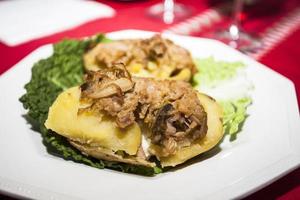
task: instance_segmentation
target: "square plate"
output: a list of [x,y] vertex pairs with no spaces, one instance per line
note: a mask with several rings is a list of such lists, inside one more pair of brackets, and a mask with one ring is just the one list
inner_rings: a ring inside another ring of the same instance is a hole
[[[7,194],[39,199],[96,199],[100,198],[105,199],[155,199],[226,199],[244,196],[270,183],[298,166],[300,162],[300,124],[298,106],[293,83],[289,80],[252,59],[229,47],[217,41],[205,39],[165,34],[168,38],[190,50],[194,57],[204,58],[213,55],[217,60],[236,61],[243,61],[247,66],[247,74],[254,84],[255,88],[252,94],[253,103],[249,110],[249,115],[236,141],[230,142],[226,136],[220,146],[220,151],[212,155],[201,156],[185,167],[167,172],[154,177],[146,177],[118,172],[106,169],[101,170],[56,157],[47,153],[40,135],[32,129],[23,116],[26,112],[18,100],[21,95],[25,93],[24,86],[30,79],[32,65],[41,58],[45,58],[51,55],[52,49],[51,45],[41,46],[0,77],[0,89],[1,93],[0,104],[1,113],[0,118],[0,190]],[[108,34],[112,39],[150,37],[154,33],[142,31],[127,30]]]

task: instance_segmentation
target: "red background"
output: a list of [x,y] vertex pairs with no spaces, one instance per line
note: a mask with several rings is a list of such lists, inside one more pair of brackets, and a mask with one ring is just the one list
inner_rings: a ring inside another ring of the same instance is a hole
[[[12,47],[6,45],[0,41],[0,58],[1,62],[0,69],[0,74],[3,73],[39,46],[49,43],[53,43],[66,37],[78,38],[95,34],[101,32],[107,32],[125,29],[138,29],[156,31],[162,31],[173,25],[164,25],[161,21],[151,19],[144,14],[148,7],[160,1],[139,1],[127,2],[98,0],[114,8],[117,12],[116,16],[112,18],[102,19],[96,19],[72,29],[34,40]],[[300,96],[300,26],[285,39],[258,60],[264,64],[292,80],[295,84],[299,103]],[[296,0],[292,0],[284,1],[280,0],[274,1],[270,0],[260,1],[259,5],[255,4],[246,7],[246,12],[241,16],[244,20],[243,25],[246,31],[254,32],[258,34],[262,33],[269,27],[273,27],[271,26],[294,9],[300,7],[300,1]],[[300,199],[300,169],[298,168],[270,185],[245,198],[247,199]],[[220,1],[205,0],[199,1],[185,0],[187,1],[178,1],[193,7],[193,14],[195,15],[205,11],[206,9],[218,4]],[[206,34],[202,31],[192,33],[195,36],[202,36]],[[224,17],[221,23],[225,23],[229,18]],[[1,195],[2,198],[10,198]]]

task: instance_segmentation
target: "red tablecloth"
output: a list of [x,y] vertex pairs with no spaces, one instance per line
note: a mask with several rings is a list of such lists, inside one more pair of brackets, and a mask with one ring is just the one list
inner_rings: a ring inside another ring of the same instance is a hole
[[[190,0],[178,1],[191,6],[193,9],[193,14],[190,18],[175,24],[167,25],[159,21],[148,18],[145,13],[148,7],[161,1],[140,1],[126,2],[99,0],[99,1],[107,4],[114,8],[117,12],[116,17],[105,19],[97,19],[72,29],[45,37],[36,39],[14,47],[10,47],[0,42],[0,55],[1,59],[0,70],[0,75],[11,67],[36,48],[42,45],[55,42],[66,37],[78,38],[95,34],[101,32],[107,32],[125,29],[138,29],[156,31],[167,31],[175,33],[197,36],[205,36],[208,31],[223,24],[228,22],[228,17],[224,17],[223,12],[227,13],[220,4],[225,3],[213,0],[205,1],[194,1]],[[260,4],[247,7],[248,11],[240,18],[244,18],[243,26],[246,31],[255,32],[261,37],[264,42],[264,47],[256,53],[250,55],[264,64],[292,80],[295,84],[299,103],[300,98],[300,1],[296,0],[267,0],[259,2]],[[251,195],[245,199],[300,199],[300,167],[270,185]]]

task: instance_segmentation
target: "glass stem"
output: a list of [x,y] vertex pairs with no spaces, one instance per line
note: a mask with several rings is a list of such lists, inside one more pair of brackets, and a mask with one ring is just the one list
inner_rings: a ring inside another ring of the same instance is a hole
[[229,28],[229,32],[232,39],[233,40],[235,41],[239,39],[240,35],[240,14],[242,13],[243,5],[243,0],[234,0],[234,8],[232,18],[232,23]]
[[166,24],[170,24],[174,22],[174,16],[175,18],[174,13],[174,0],[165,0],[163,4],[163,20]]

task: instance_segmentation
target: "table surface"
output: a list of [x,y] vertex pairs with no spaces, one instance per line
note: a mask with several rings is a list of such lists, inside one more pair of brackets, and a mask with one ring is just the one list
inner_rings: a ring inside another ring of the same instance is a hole
[[[115,9],[117,13],[113,18],[101,19],[97,19],[71,29],[48,36],[40,38],[12,47],[6,45],[0,41],[0,53],[1,59],[0,74],[3,73],[39,46],[49,43],[53,43],[66,37],[79,38],[92,35],[101,32],[108,32],[126,29],[137,29],[161,32],[165,31],[185,35],[190,35],[198,37],[207,37],[217,27],[225,26],[231,21],[227,14],[230,7],[226,7],[226,2],[215,0],[191,1],[193,0],[176,1],[188,5],[192,8],[192,14],[190,17],[169,25],[165,24],[161,21],[157,19],[151,19],[145,13],[150,6],[160,2],[156,0],[150,1],[113,1],[99,0]],[[253,5],[247,5],[244,12],[240,16],[242,20],[243,29],[248,32],[253,32],[260,38],[264,46],[254,53],[249,53],[250,56],[274,70],[280,73],[293,81],[296,87],[298,103],[300,99],[300,12],[300,1],[296,0],[265,0]],[[245,198],[247,199],[300,199],[300,167],[266,187]],[[0,195],[1,199],[10,199],[12,198]]]

